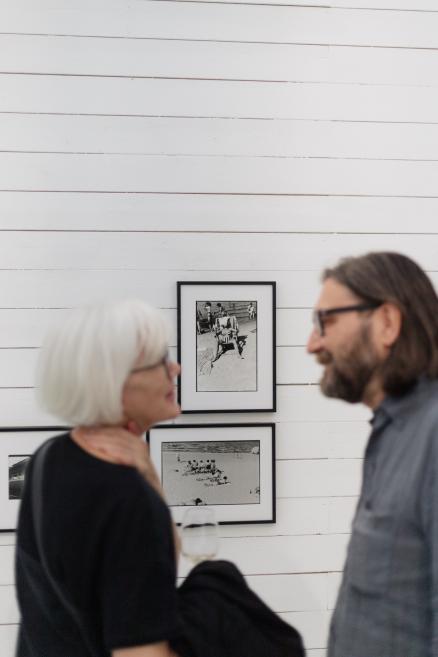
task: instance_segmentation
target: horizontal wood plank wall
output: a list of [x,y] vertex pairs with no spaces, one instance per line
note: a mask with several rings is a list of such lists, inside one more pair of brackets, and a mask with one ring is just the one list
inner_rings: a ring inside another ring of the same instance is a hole
[[[318,292],[320,270],[342,256],[378,249],[395,249],[415,257],[438,285],[438,86],[438,8],[435,0],[319,0],[239,1],[78,0],[73,5],[65,0],[4,0],[0,14],[0,424],[29,426],[54,422],[34,405],[33,373],[39,346],[46,328],[76,305],[114,297],[139,296],[162,308],[172,326],[171,349],[176,350],[176,280],[277,280],[278,413],[217,415],[213,421],[276,421],[277,427],[278,522],[271,526],[224,526],[221,554],[236,561],[252,586],[274,609],[303,632],[309,657],[323,657],[359,486],[369,412],[322,398],[318,390],[319,369],[305,353],[311,308]],[[1,534],[0,539],[0,654],[12,657],[18,620],[13,578],[14,534]],[[189,417],[195,424],[213,420],[207,414]]]

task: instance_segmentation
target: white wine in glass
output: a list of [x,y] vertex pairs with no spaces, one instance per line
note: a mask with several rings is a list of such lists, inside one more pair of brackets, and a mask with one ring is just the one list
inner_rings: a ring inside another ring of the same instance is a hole
[[219,542],[219,532],[214,510],[207,507],[193,507],[186,510],[182,519],[181,530],[182,554],[195,565],[205,560],[213,559],[217,554]]

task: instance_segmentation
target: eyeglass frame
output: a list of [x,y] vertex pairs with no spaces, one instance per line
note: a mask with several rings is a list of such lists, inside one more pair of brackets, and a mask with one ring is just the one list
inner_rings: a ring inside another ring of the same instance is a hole
[[164,355],[157,363],[151,365],[138,367],[130,370],[130,374],[151,370],[163,365],[165,368],[170,380],[171,377],[169,369],[170,357],[169,352],[167,349]]
[[384,302],[368,302],[370,303],[365,303],[325,309],[314,309],[312,313],[312,321],[314,329],[320,337],[325,337],[325,326],[324,321],[326,317],[349,312],[363,312],[369,310],[374,310],[381,306]]

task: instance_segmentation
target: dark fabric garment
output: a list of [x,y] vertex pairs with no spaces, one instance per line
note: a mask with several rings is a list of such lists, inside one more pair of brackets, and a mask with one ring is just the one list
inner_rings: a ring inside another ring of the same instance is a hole
[[93,457],[82,450],[71,440],[67,433],[54,439],[45,459],[43,495],[43,541],[51,572],[68,598],[81,613],[82,625],[91,649],[87,650],[77,626],[53,591],[41,566],[35,541],[31,501],[32,459],[26,471],[26,483],[20,510],[17,538],[16,565],[17,594],[22,618],[16,657],[108,657],[111,649],[142,645],[175,638],[181,631],[178,619],[174,549],[170,515],[168,509],[160,497],[133,468],[112,464]]
[[185,639],[171,642],[173,648],[182,657],[304,657],[304,651],[300,636],[295,629],[283,621],[267,607],[247,585],[241,573],[232,563],[225,561],[206,561],[195,567],[178,590],[180,612],[184,627]]
[[404,396],[385,399],[376,411],[372,420],[372,431],[365,453],[362,488],[354,520],[343,579],[331,625],[328,657],[438,657],[438,382],[422,379]]
[[248,587],[241,573],[230,562],[206,562],[194,568],[180,588],[176,589],[173,539],[169,512],[162,500],[133,469],[104,462],[85,453],[65,434],[54,439],[45,459],[43,485],[43,541],[51,573],[70,602],[80,611],[81,629],[64,607],[49,582],[38,555],[33,524],[31,494],[33,461],[28,466],[17,534],[16,571],[17,592],[22,618],[16,657],[108,657],[113,648],[135,646],[168,640],[181,657],[303,657],[304,653],[298,633],[273,613]]

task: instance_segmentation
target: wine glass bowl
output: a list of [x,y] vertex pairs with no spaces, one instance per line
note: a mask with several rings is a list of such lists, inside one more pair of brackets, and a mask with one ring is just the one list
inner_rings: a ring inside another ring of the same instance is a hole
[[181,525],[181,542],[182,554],[195,565],[205,560],[213,559],[217,553],[219,545],[219,537],[218,524],[216,519],[214,510],[207,507],[193,507],[186,510],[183,517]]

